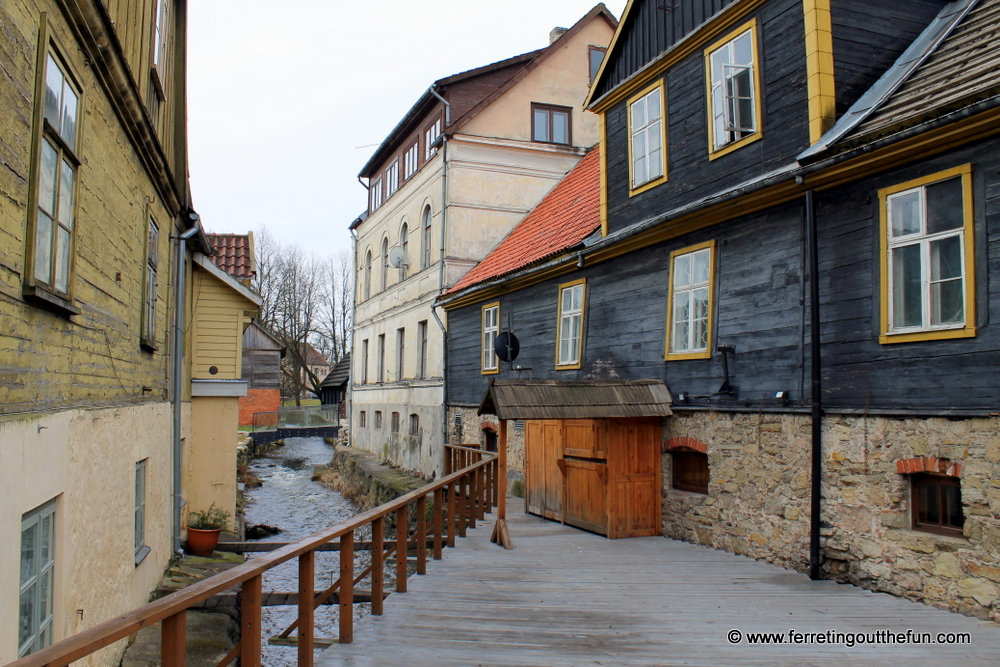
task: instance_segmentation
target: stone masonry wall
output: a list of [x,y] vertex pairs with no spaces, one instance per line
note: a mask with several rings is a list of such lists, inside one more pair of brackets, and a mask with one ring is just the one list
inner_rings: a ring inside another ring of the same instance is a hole
[[665,446],[673,438],[691,438],[706,445],[710,474],[708,495],[672,489],[671,455],[665,452],[662,457],[663,501],[663,532],[666,536],[749,556],[801,571],[808,567],[809,514],[810,426],[809,416],[768,414],[678,413],[664,421],[663,440]]
[[[477,415],[478,409],[450,406],[448,413],[448,443],[459,445],[465,444],[485,447],[486,437],[483,427],[489,427],[499,434],[499,421],[495,415]],[[508,489],[509,491],[517,481],[523,485],[525,467],[524,428],[518,428],[514,421],[509,421],[507,433],[507,473]]]
[[[946,419],[892,419],[881,417],[829,417],[824,425],[824,571],[831,577],[842,578],[865,587],[923,601],[974,616],[1000,621],[1000,477],[997,473],[1000,462],[1000,418]],[[934,468],[959,474],[965,520],[963,537],[942,536],[911,529],[909,481],[897,463],[916,457],[933,462]]]

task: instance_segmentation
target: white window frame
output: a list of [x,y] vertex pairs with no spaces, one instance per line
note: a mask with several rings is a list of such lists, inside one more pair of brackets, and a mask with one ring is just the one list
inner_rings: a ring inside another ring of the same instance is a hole
[[155,348],[156,342],[156,311],[158,292],[158,260],[159,230],[155,220],[152,216],[148,216],[148,223],[146,249],[146,260],[144,282],[144,292],[141,335],[142,344],[151,348]]
[[408,148],[404,154],[404,180],[407,180],[415,174],[418,168],[419,150],[418,151],[419,142],[415,141],[410,148]]
[[481,355],[481,374],[495,374],[499,372],[499,359],[495,352],[494,346],[500,330],[500,302],[495,302],[482,306],[481,327],[482,332],[481,339],[482,344]]
[[[975,267],[974,218],[971,164],[962,166],[896,185],[879,191],[881,222],[882,321],[880,343],[890,343],[968,337],[976,336],[975,315]],[[919,245],[921,265],[921,324],[896,326],[894,250]],[[955,228],[928,234],[928,187],[959,178],[962,197],[961,210],[961,225]],[[934,283],[960,279],[963,310],[962,320],[953,322],[934,322]],[[932,244],[951,238],[959,238],[961,275],[949,280],[932,281]],[[892,205],[895,201],[914,194],[919,197],[919,220],[920,228],[917,232],[893,237]]]
[[[757,22],[755,18],[712,45],[705,52],[705,63],[708,92],[709,158],[714,159],[760,138],[761,134],[762,113]],[[750,63],[736,62],[735,48],[736,42],[748,36],[750,43]],[[748,91],[749,97],[738,97],[734,87],[739,80],[736,75],[746,71],[749,75]],[[743,119],[735,117],[739,114],[740,105],[735,103],[736,99],[748,99],[751,117],[749,124]],[[715,68],[716,63],[722,70],[718,77]]]
[[422,231],[422,257],[421,268],[428,268],[431,264],[432,238],[432,229],[433,213],[429,205],[424,208],[421,221]]
[[396,380],[399,381],[403,380],[405,375],[405,341],[406,335],[404,326],[397,329],[397,357]]
[[148,458],[135,463],[135,495],[134,518],[135,537],[134,546],[135,564],[139,565],[149,553],[150,549],[145,543],[145,535],[146,517],[145,508],[147,495],[146,491],[147,483],[147,466]]
[[[673,251],[670,255],[668,299],[667,310],[666,360],[702,359],[711,357],[714,317],[715,249],[716,244],[714,240]],[[703,279],[688,280],[690,273],[683,283],[679,283],[678,263],[682,258],[686,258],[692,268],[696,259],[707,258],[707,272]],[[707,291],[704,317],[695,317],[694,294]],[[678,336],[678,310],[686,305],[688,315],[684,322],[688,325],[686,337]],[[695,342],[695,322],[703,322],[706,339],[704,345]]]
[[[663,81],[661,80],[642,91],[630,100],[628,104],[629,147],[629,169],[631,194],[636,194],[661,183],[667,179],[666,160],[666,129],[664,120],[665,100]],[[639,174],[637,166],[641,162],[645,170],[645,174]],[[650,145],[658,142],[658,148],[651,149]]]
[[437,152],[437,148],[433,147],[432,145],[441,135],[442,122],[441,118],[437,118],[424,132],[425,146],[425,161],[429,160],[435,156]]
[[[56,503],[54,500],[22,516],[21,527],[21,568],[18,604],[18,658],[22,657],[52,644],[53,636],[56,535]],[[32,531],[34,540],[31,562],[25,571],[25,539],[27,531]],[[21,616],[22,601],[30,598],[31,618]],[[46,528],[49,541],[44,542]]]
[[399,180],[399,161],[397,157],[387,168],[385,173],[386,191],[386,198],[390,197],[398,190]]
[[371,208],[373,212],[379,208],[383,203],[383,182],[381,176],[371,184],[370,196]]
[[[579,369],[582,364],[582,355],[584,335],[586,296],[586,278],[562,284],[558,288],[556,354],[556,370],[564,370]],[[565,307],[567,296],[570,300],[569,307]],[[579,306],[573,306],[578,300]],[[574,337],[574,327],[577,334]]]
[[418,379],[426,379],[427,375],[427,364],[428,360],[427,356],[428,348],[428,320],[418,322],[418,332],[420,349],[419,356]]

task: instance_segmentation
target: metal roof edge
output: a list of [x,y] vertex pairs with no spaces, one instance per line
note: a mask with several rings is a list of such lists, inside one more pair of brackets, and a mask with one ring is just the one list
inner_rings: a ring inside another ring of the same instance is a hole
[[940,45],[980,0],[955,0],[943,8],[935,18],[894,63],[815,144],[796,156],[799,162],[808,162],[820,156],[865,120],[908,80],[910,76]]

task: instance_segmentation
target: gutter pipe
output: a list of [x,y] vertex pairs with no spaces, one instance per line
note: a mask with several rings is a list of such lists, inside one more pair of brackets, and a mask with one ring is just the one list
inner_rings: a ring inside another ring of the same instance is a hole
[[201,232],[200,217],[193,210],[187,209],[181,214],[187,216],[192,226],[175,237],[175,274],[174,333],[172,340],[172,387],[173,409],[173,528],[173,552],[182,557],[181,540],[183,499],[182,494],[182,454],[183,440],[181,436],[183,376],[184,323],[186,280],[187,276],[185,243]]
[[810,312],[811,400],[811,426],[812,436],[811,469],[810,546],[810,558],[809,575],[812,580],[820,579],[821,552],[820,543],[822,477],[822,397],[820,339],[819,282],[817,225],[815,212],[814,191],[810,189],[805,194],[805,220],[808,236],[809,296]]
[[451,125],[451,105],[444,97],[437,92],[437,85],[432,85],[428,90],[431,94],[443,103],[445,107],[445,130]]

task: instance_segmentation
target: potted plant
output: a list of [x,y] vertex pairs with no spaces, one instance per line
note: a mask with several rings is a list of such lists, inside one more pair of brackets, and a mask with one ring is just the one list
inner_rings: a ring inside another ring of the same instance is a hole
[[193,511],[189,514],[187,524],[187,551],[196,556],[210,557],[218,543],[221,531],[228,528],[231,514],[224,509],[216,507],[214,503],[206,510],[199,510]]

